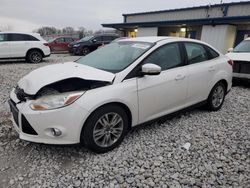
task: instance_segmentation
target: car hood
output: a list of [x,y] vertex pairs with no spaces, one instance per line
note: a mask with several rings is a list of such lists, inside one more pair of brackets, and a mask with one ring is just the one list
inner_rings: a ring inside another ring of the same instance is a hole
[[78,78],[86,80],[99,81],[112,82],[115,77],[115,74],[105,71],[88,66],[80,64],[73,62],[68,62],[66,63],[57,64],[53,65],[49,65],[35,70],[31,72],[21,79],[18,83],[19,88],[23,89],[25,93],[30,95],[34,95],[43,87],[56,82],[67,79],[72,78]]
[[250,53],[240,53],[235,52],[231,53],[227,53],[226,56],[227,56],[234,61],[250,61]]

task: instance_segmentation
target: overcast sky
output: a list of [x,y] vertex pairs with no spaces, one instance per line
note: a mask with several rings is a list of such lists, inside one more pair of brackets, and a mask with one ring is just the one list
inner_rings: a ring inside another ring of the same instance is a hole
[[[220,0],[154,0],[0,0],[0,29],[7,28],[10,30],[30,31],[41,26],[52,26],[60,28],[67,26],[71,26],[75,28],[82,26],[88,29],[97,30],[102,28],[101,23],[112,23],[123,22],[122,13],[130,13],[150,11],[189,7],[220,3]],[[237,0],[223,0],[223,2],[237,2]]]

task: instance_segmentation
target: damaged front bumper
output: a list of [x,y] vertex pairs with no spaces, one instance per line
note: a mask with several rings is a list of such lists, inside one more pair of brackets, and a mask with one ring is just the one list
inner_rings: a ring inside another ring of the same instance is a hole
[[[12,114],[13,123],[15,128],[19,134],[20,138],[24,140],[33,142],[49,144],[75,144],[80,142],[80,137],[82,128],[85,121],[89,114],[87,110],[74,103],[69,106],[52,110],[40,111],[35,111],[30,108],[30,104],[33,100],[28,100],[25,102],[20,102],[17,98],[15,93],[13,89],[10,95],[9,103]],[[57,135],[53,134],[55,130],[59,130],[61,134]]]

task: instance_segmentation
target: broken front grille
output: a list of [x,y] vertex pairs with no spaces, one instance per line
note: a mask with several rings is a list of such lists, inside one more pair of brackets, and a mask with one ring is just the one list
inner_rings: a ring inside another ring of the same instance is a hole
[[236,73],[250,74],[250,61],[234,61],[233,72]]

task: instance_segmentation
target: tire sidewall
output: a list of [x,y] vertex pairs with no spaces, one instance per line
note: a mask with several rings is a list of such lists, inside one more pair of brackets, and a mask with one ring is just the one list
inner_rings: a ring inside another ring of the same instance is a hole
[[[81,53],[84,57],[85,56],[90,53],[90,51],[88,47],[83,47]],[[88,51],[86,52],[88,53],[84,53],[84,50]]]
[[[41,62],[43,58],[42,57],[42,53],[36,50],[33,50],[29,52],[27,57],[28,61],[28,62],[36,64]],[[35,63],[32,59],[32,55],[35,53],[38,53],[39,54],[41,58],[40,61],[36,62]]]
[[[211,91],[208,99],[208,106],[210,110],[215,111],[219,110],[222,106],[224,102],[226,94],[226,88],[224,84],[220,82],[216,84]],[[215,107],[212,102],[212,100],[213,94],[215,90],[218,86],[222,86],[223,90],[224,90],[224,94],[223,99],[221,103],[218,107]]]
[[[125,111],[120,107],[116,105],[108,105],[100,108],[93,112],[87,120],[82,129],[81,136],[81,143],[90,150],[96,153],[104,153],[109,151],[120,145],[126,134],[128,129],[128,117]],[[124,125],[123,126],[123,131],[119,139],[113,145],[104,148],[97,145],[94,140],[93,136],[93,132],[95,124],[100,117],[107,113],[111,113],[109,112],[114,112],[119,114],[122,117]]]

